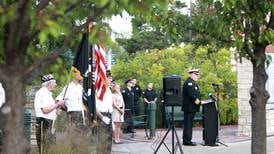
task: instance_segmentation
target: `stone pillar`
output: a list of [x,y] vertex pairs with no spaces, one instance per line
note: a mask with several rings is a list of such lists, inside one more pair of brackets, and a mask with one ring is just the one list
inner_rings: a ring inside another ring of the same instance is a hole
[[252,84],[253,79],[252,63],[248,60],[243,58],[241,63],[238,62],[237,65],[237,73],[238,101],[238,135],[243,136],[251,136],[251,107],[249,103],[250,96],[249,91]]
[[266,113],[266,121],[267,131],[267,135],[273,135],[274,133],[274,110],[273,109],[269,109],[269,111],[267,108]]

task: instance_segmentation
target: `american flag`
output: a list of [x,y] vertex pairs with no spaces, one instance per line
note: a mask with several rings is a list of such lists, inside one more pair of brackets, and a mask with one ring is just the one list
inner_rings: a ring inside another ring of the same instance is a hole
[[94,44],[95,61],[95,80],[95,87],[96,95],[98,99],[103,100],[103,98],[107,88],[106,68],[105,51],[105,49],[100,45],[96,44],[95,46]]

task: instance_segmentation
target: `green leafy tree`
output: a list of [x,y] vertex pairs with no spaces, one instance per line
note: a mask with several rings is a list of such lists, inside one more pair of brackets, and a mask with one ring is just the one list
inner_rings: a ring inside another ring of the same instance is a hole
[[[212,52],[224,47],[229,47],[229,41],[224,39],[216,39],[208,35],[208,33],[196,27],[192,26],[192,18],[195,17],[197,18],[197,14],[211,14],[212,10],[210,9],[205,10],[197,9],[194,4],[191,4],[191,8],[186,8],[186,4],[179,1],[170,1],[169,5],[169,9],[166,11],[158,7],[153,8],[152,15],[150,16],[140,15],[136,16],[132,19],[133,29],[133,35],[130,39],[122,38],[117,39],[117,41],[120,45],[124,47],[127,52],[132,53],[144,50],[161,49],[166,48],[170,46],[179,45],[183,43],[189,43],[193,44],[197,46],[202,46],[210,44]],[[206,6],[201,6],[202,8],[206,8]],[[207,19],[198,18],[202,20],[206,20]],[[202,25],[200,22],[196,24]],[[217,29],[218,31],[223,30],[221,29]],[[183,9],[188,11],[182,11]]]
[[270,0],[253,1],[247,0],[248,1],[240,0],[236,1],[232,0],[214,0],[216,1],[208,0],[198,0],[195,7],[196,13],[192,19],[192,27],[198,32],[202,34],[206,34],[207,36],[223,42],[227,43],[231,46],[236,48],[237,55],[240,59],[244,57],[250,60],[253,66],[253,82],[250,91],[250,98],[249,102],[251,106],[252,114],[252,136],[251,151],[255,154],[266,154],[266,108],[265,110],[266,103],[269,97],[269,93],[267,92],[265,87],[268,77],[265,70],[266,64],[265,66],[266,58],[265,49],[267,45],[274,44],[274,3]]
[[187,40],[188,40],[188,34],[187,25],[189,25],[189,17],[183,13],[179,10],[187,6],[185,4],[178,1],[174,2],[170,2],[168,11],[164,10],[160,7],[155,7],[153,8],[150,16],[145,15],[141,14],[136,16],[132,19],[133,29],[133,34],[131,38],[117,38],[116,41],[129,53],[135,53],[141,51],[157,49],[159,50],[164,49],[172,45],[177,45]]
[[67,1],[57,0],[38,0],[40,1],[22,0],[17,1],[11,0],[0,0],[0,42],[1,46],[0,51],[0,81],[2,82],[6,92],[6,103],[1,107],[0,118],[0,128],[3,132],[3,146],[2,153],[26,153],[26,143],[23,138],[23,123],[22,119],[23,113],[23,108],[26,101],[25,96],[26,85],[35,79],[36,76],[41,74],[50,64],[55,62],[59,58],[61,54],[68,50],[71,45],[80,39],[80,33],[87,31],[86,28],[91,21],[96,22],[96,26],[92,30],[90,37],[90,42],[95,42],[99,41],[107,44],[111,38],[109,37],[110,31],[108,24],[104,22],[113,15],[121,14],[124,10],[133,16],[139,14],[149,15],[149,13],[154,6],[161,7],[159,6],[167,7],[167,0],[155,1],[142,1],[136,0],[132,1],[124,0],[117,1],[107,0],[71,0]]
[[119,38],[115,40],[129,53],[135,53],[139,51],[149,50],[156,49],[163,49],[169,46],[170,46],[170,44],[166,38],[166,36],[162,33],[158,31],[144,31],[132,36],[132,38],[127,39]]

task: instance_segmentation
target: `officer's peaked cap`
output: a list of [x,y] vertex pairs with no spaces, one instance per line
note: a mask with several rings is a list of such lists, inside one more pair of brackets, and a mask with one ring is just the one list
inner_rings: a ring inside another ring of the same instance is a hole
[[187,72],[191,74],[192,73],[200,74],[199,73],[199,69],[191,69]]
[[129,79],[125,81],[125,85],[126,84],[132,80],[133,79]]

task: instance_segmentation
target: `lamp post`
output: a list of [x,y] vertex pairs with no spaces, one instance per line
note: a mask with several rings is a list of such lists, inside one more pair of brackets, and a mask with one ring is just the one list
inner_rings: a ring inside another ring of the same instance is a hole
[[[190,0],[189,3],[190,3],[189,6],[190,7],[189,10],[189,17],[191,22],[192,20],[192,0]],[[191,44],[192,40],[192,31],[190,28],[189,33],[189,41]]]

